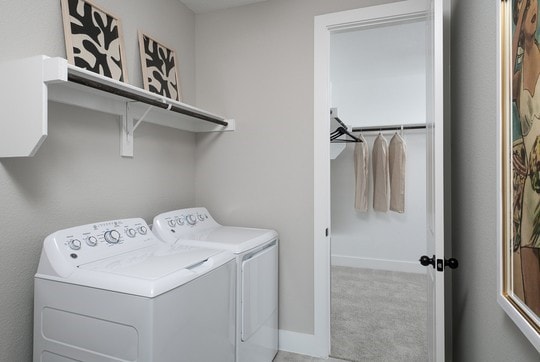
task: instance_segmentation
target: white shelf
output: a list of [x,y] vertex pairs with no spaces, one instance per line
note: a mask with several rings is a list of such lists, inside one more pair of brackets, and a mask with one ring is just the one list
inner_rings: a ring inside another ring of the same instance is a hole
[[118,116],[122,124],[120,137],[121,145],[121,156],[133,157],[133,134],[140,121],[143,121],[192,132],[214,132],[233,131],[235,127],[234,120],[225,118],[197,108],[100,75],[68,64],[66,60],[61,58],[51,58],[42,55],[34,57],[7,62],[0,65],[0,76],[4,84],[0,91],[0,103],[5,112],[0,122],[0,157],[26,157],[34,155],[47,136],[48,120],[47,110],[49,101],[77,106]]

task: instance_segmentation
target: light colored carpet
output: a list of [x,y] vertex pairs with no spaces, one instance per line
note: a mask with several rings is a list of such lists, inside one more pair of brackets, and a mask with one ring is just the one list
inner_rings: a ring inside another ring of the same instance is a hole
[[325,362],[348,362],[343,360],[334,358],[324,359],[307,356],[288,352],[283,351],[279,351],[273,361],[274,362],[320,362],[318,361]]
[[424,274],[418,274],[332,266],[331,329],[331,357],[354,361],[411,361],[418,362],[427,360],[427,338],[426,334],[427,300],[426,278]]

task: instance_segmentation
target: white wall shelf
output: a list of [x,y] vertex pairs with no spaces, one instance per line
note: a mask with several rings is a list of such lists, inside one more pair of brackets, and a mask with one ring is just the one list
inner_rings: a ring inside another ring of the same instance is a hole
[[100,75],[71,65],[64,58],[51,58],[40,54],[39,56],[5,62],[0,67],[0,75],[4,85],[0,90],[0,104],[5,114],[0,120],[0,157],[27,157],[35,154],[47,136],[48,128],[48,101],[78,106],[118,116],[121,121],[121,155],[125,157],[133,157],[133,133],[142,120],[143,121],[192,132],[215,132],[232,131],[236,128],[234,120],[225,118],[194,107]]

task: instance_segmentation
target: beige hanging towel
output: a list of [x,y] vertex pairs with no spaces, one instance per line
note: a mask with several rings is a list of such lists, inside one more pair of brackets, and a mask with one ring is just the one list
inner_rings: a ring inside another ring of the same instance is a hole
[[397,132],[392,138],[389,144],[389,154],[388,158],[389,162],[390,197],[390,210],[400,213],[404,213],[405,209],[405,192],[406,158],[406,145],[404,140]]
[[368,212],[368,180],[369,152],[367,143],[361,135],[358,138],[363,142],[355,142],[354,159],[355,179],[356,183],[355,188],[355,208],[360,211],[364,212]]
[[388,151],[388,147],[386,139],[380,133],[376,138],[373,144],[372,155],[373,179],[373,210],[381,212],[387,212],[389,203],[388,166],[387,157]]

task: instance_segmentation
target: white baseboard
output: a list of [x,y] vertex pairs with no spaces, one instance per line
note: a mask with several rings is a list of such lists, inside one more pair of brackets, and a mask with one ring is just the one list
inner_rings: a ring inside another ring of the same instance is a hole
[[319,352],[320,348],[320,343],[317,342],[315,335],[295,332],[286,330],[279,329],[279,350],[315,357],[327,358],[329,356],[321,356]]
[[426,273],[426,267],[422,266],[419,262],[412,262],[378,259],[363,258],[340,255],[331,255],[331,265],[373,269],[380,270],[384,270],[401,272],[416,273],[422,274]]

